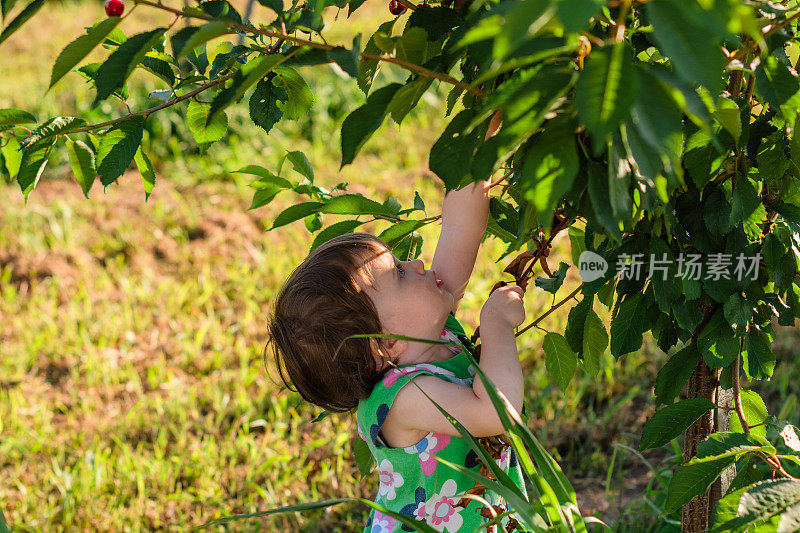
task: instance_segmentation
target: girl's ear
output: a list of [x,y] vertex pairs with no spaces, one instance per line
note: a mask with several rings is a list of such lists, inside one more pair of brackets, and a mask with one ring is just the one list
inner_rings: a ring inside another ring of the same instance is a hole
[[408,341],[389,338],[375,338],[373,345],[373,353],[380,369],[383,370],[391,366],[386,360],[388,358],[389,361],[395,362],[398,360],[398,356],[406,350],[408,346]]

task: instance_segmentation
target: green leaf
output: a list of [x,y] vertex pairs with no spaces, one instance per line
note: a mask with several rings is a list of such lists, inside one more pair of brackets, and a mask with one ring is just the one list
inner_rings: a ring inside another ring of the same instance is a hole
[[279,14],[283,12],[283,0],[258,0],[261,5],[268,8],[272,10]]
[[309,160],[303,152],[299,151],[289,151],[284,157],[290,161],[294,170],[305,177],[311,182],[313,183],[314,179],[314,172]]
[[407,84],[397,91],[391,101],[388,108],[392,118],[399,126],[403,119],[417,104],[420,99],[425,93],[432,83],[433,78],[422,77],[417,80]]
[[728,234],[731,228],[730,221],[731,205],[720,188],[714,188],[706,198],[703,207],[703,218],[710,232],[716,235],[724,235]]
[[[748,526],[760,522],[797,506],[800,501],[800,481],[789,479],[777,479],[759,482],[745,491],[740,498],[738,506],[737,518],[725,525],[730,529],[742,530]],[[788,524],[797,519],[797,509],[792,509],[791,513],[784,523],[784,526],[788,528]],[[791,532],[795,529],[782,529],[779,526],[778,531]]]
[[700,358],[700,354],[697,348],[697,344],[693,342],[687,345],[683,348],[672,355],[658,372],[654,391],[659,404],[670,404],[679,394],[691,375]]
[[546,368],[553,381],[563,390],[565,391],[577,368],[577,355],[571,350],[567,341],[563,335],[553,332],[548,332],[545,336],[543,342],[543,347],[546,357],[545,362]]
[[117,25],[121,19],[120,17],[110,17],[93,26],[86,35],[80,36],[69,44],[62,50],[53,66],[48,90],[50,88],[90,53]]
[[642,293],[627,294],[620,304],[618,313],[611,323],[610,330],[610,343],[611,353],[617,358],[623,355],[641,349],[645,327],[645,315],[640,307],[642,298]]
[[598,223],[618,242],[621,242],[622,234],[618,222],[609,208],[611,202],[607,169],[602,165],[590,160],[587,163],[588,176],[587,189],[592,208]]
[[400,244],[400,242],[409,237],[414,232],[426,223],[416,220],[405,220],[391,225],[379,235],[379,238],[385,242],[390,249]]
[[37,121],[35,117],[27,111],[10,108],[0,109],[0,126],[14,125],[19,124],[36,123]]
[[169,62],[172,61],[172,57],[156,52],[148,52],[148,54],[144,57],[140,66],[145,70],[153,74],[165,82],[171,87],[175,84],[175,75]]
[[34,144],[23,151],[18,174],[17,179],[24,197],[26,206],[28,196],[37,184],[46,165],[50,150],[55,143],[55,137],[50,137],[42,141]]
[[690,460],[687,464],[694,464],[702,462],[706,462],[726,457],[737,457],[746,453],[763,452],[771,455],[776,453],[776,449],[763,437],[741,433],[720,432],[709,435],[706,439],[699,443],[695,457]]
[[547,0],[525,0],[512,3],[505,14],[501,32],[496,36],[493,42],[492,55],[496,61],[501,61],[514,52],[525,42],[536,35],[555,15],[555,6]]
[[735,457],[725,457],[715,460],[689,465],[678,466],[671,479],[667,491],[666,500],[664,504],[664,513],[671,513],[696,496],[705,492],[727,467],[734,463]]
[[713,116],[722,127],[730,133],[736,143],[738,143],[742,132],[741,113],[737,104],[732,100],[721,95],[718,100],[718,106]]
[[45,0],[34,0],[7,25],[0,35],[0,43],[4,42],[7,39],[15,32],[41,8],[44,4]]
[[358,437],[354,439],[353,450],[356,463],[360,473],[360,478],[362,479],[374,470],[377,465],[374,457],[371,452],[367,443],[364,439]]
[[0,142],[0,153],[2,153],[9,176],[12,178],[18,174],[22,158],[22,152],[20,148],[20,144],[15,137],[10,137],[4,144]]
[[118,124],[104,134],[101,138],[97,153],[97,171],[102,184],[106,187],[117,180],[125,171],[133,160],[142,140],[144,117],[135,117]]
[[142,181],[146,197],[145,196],[145,201],[147,201],[154,187],[156,177],[150,160],[140,147],[135,154],[134,159],[140,174]]
[[393,216],[392,211],[385,206],[360,194],[344,194],[331,198],[320,211],[324,213],[335,214],[360,215],[362,214],[373,215]]
[[216,142],[222,138],[227,131],[228,123],[227,115],[223,112],[217,114],[210,123],[207,122],[211,109],[211,104],[191,100],[188,106],[186,115],[189,128],[196,142],[200,144]]
[[323,225],[323,218],[322,214],[317,212],[307,216],[304,219],[304,223],[309,232],[313,233],[321,229]]
[[274,84],[273,81],[275,74],[260,80],[257,84],[249,100],[249,107],[250,117],[254,124],[260,127],[268,133],[271,129],[281,118],[283,113],[277,104],[280,101],[286,104],[288,97],[283,88]]
[[585,371],[596,376],[600,371],[603,354],[608,345],[609,338],[604,325],[601,319],[594,310],[590,309],[586,317],[584,328],[582,348],[583,356],[583,366]]
[[755,187],[755,183],[748,177],[740,175],[737,180],[733,193],[732,204],[730,219],[730,225],[734,227],[740,222],[748,218],[756,209],[761,203],[761,201]]
[[250,187],[259,188],[277,187],[283,189],[290,189],[295,186],[292,182],[282,177],[276,175],[265,168],[258,165],[248,165],[233,172],[255,175],[262,178],[249,184]]
[[586,318],[593,304],[593,294],[585,297],[577,304],[570,309],[564,335],[567,340],[571,350],[575,352],[580,356],[582,353]]
[[545,129],[534,141],[526,153],[521,172],[520,186],[524,196],[535,210],[540,225],[547,226],[552,220],[554,210],[571,187],[579,169],[579,161],[577,149],[574,140],[574,132],[577,125],[570,119],[563,115],[545,123]]
[[[368,95],[370,89],[380,67],[380,61],[373,59],[364,59],[360,65],[360,71],[361,75],[357,82],[359,87],[365,95]],[[376,32],[371,36],[364,49],[364,54],[369,54],[376,55],[382,52],[376,43],[376,36],[381,35],[390,35],[395,22],[397,18],[392,19],[380,25]],[[349,14],[355,9],[351,0]],[[356,0],[360,4],[364,0]]]
[[738,331],[744,331],[748,322],[752,319],[753,313],[753,308],[747,301],[737,293],[730,296],[723,306],[723,311],[725,318],[731,326],[735,325]]
[[426,60],[426,56],[428,36],[426,31],[419,27],[412,27],[406,28],[401,38],[395,42],[395,52],[398,59],[411,63],[418,64],[424,64]]
[[555,295],[559,288],[562,286],[566,276],[566,273],[570,266],[568,263],[561,261],[557,270],[553,272],[552,271],[553,277],[535,277],[534,282],[535,286],[541,288],[547,292]]
[[796,233],[800,233],[800,206],[788,203],[780,202],[776,202],[770,205],[770,209],[781,215],[783,219],[792,231]]
[[772,350],[770,342],[765,333],[759,330],[755,326],[751,326],[748,331],[746,337],[746,357],[743,353],[743,366],[748,378],[764,380],[769,378],[773,373],[776,360],[775,356]]
[[579,118],[597,143],[602,143],[607,135],[616,129],[619,124],[627,118],[637,93],[639,73],[634,67],[631,51],[625,42],[593,51],[590,55],[576,85],[575,102]]
[[220,91],[215,97],[212,102],[206,122],[213,122],[221,111],[231,103],[239,100],[250,87],[272,70],[279,64],[286,60],[286,56],[275,54],[273,55],[259,56],[247,62],[234,77],[230,86]]
[[567,32],[572,33],[576,33],[583,29],[588,29],[589,23],[589,19],[597,15],[604,4],[603,0],[560,0],[557,5],[557,13]]
[[[763,399],[759,396],[757,392],[750,390],[741,391],[742,408],[748,425],[752,426],[749,431],[754,435],[761,437],[766,437],[767,433],[766,428],[763,424],[767,418],[767,409]],[[735,416],[731,416],[729,423],[731,432],[744,432],[742,424],[737,412]]]
[[82,126],[87,122],[83,119],[72,117],[55,117],[50,119],[32,131],[31,134],[22,141],[23,148],[29,146],[47,138],[56,136],[70,129]]
[[305,202],[293,205],[287,208],[283,211],[274,219],[273,224],[269,231],[304,218],[311,214],[319,211],[324,204],[321,202]]
[[346,220],[337,222],[329,226],[318,233],[309,250],[312,251],[322,244],[335,237],[353,232],[358,227],[364,223],[357,220]]
[[772,55],[766,55],[757,66],[755,71],[757,92],[763,96],[774,110],[781,113],[786,119],[789,124],[794,123],[797,113],[800,97],[800,83],[798,83],[797,76],[791,73],[788,67]]
[[403,86],[399,83],[392,83],[374,92],[368,96],[366,103],[349,114],[345,119],[341,128],[341,139],[342,161],[340,168],[352,162],[356,155],[367,140],[380,126],[387,112],[388,105],[396,92]]
[[740,345],[740,341],[724,317],[724,313],[723,309],[718,309],[710,320],[700,333],[697,339],[697,343],[699,351],[703,356],[707,364],[713,368],[727,367],[734,361],[739,354]]
[[2,510],[0,510],[0,533],[11,533],[10,529],[2,512]]
[[94,153],[90,147],[80,140],[76,141],[67,140],[66,144],[71,165],[76,180],[80,185],[85,196],[88,200],[88,194],[95,180],[97,173],[95,165],[95,157]]
[[220,21],[212,21],[198,27],[188,38],[180,49],[175,49],[175,43],[173,40],[173,54],[176,60],[182,57],[208,41],[226,34],[230,33],[227,23]]
[[241,17],[234,7],[230,3],[225,0],[211,0],[200,3],[200,8],[207,14],[215,18],[228,20],[237,24],[241,25],[242,21]]
[[658,447],[668,443],[673,439],[681,434],[705,413],[714,408],[715,404],[705,398],[690,398],[668,405],[657,411],[644,425],[639,445],[640,451]]
[[9,14],[16,2],[16,0],[0,0],[0,10],[2,13],[3,20]]
[[682,291],[680,279],[676,276],[675,261],[674,255],[670,247],[661,238],[652,237],[649,244],[650,252],[650,257],[658,261],[666,261],[657,267],[666,266],[665,270],[651,272],[651,277],[654,295],[659,308],[663,312],[669,314],[672,303],[676,301],[680,298]]
[[688,83],[699,83],[708,89],[711,94],[716,95],[721,91],[721,76],[724,58],[715,36],[702,26],[702,20],[697,20],[704,15],[699,13],[700,8],[695,9],[680,0],[655,0],[647,3],[646,9],[648,17],[653,26],[653,36],[663,54],[670,58],[676,74]]
[[162,38],[166,28],[163,27],[135,35],[120,45],[98,69],[94,77],[97,89],[97,94],[92,105],[95,106],[100,102],[122,87],[136,66],[142,61],[145,56]]
[[287,97],[286,103],[279,105],[285,118],[292,120],[300,118],[306,115],[311,108],[314,102],[314,97],[309,87],[303,78],[293,69],[289,67],[281,67],[274,69],[278,76],[273,79],[273,84],[282,89]]
[[358,79],[361,75],[360,66],[359,68],[361,51],[360,44],[361,34],[354,37],[352,49],[347,49],[341,46],[337,46],[327,52],[329,58],[337,64],[345,72],[354,78]]
[[674,170],[680,170],[680,158],[683,147],[682,114],[678,104],[666,85],[650,69],[644,66],[638,69],[639,75],[639,89],[631,109],[631,119],[638,131],[649,146],[655,149],[672,163]]
[[[103,65],[99,62],[95,62],[86,64],[76,70],[86,79],[90,81],[92,85],[96,87],[96,78],[98,69]],[[129,95],[127,84],[123,84],[121,88],[114,91],[111,95],[122,101],[126,101]]]
[[430,150],[429,161],[429,169],[437,175],[443,182],[447,191],[456,189],[469,171],[469,163],[479,141],[480,132],[476,129],[468,134],[463,133],[474,116],[473,110],[466,109],[457,114],[450,122]]

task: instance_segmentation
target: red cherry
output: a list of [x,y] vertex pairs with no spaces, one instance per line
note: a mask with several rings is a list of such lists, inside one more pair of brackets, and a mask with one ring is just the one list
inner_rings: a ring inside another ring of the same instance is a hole
[[389,9],[390,13],[396,16],[400,15],[408,8],[397,0],[390,0],[389,5]]
[[124,10],[124,3],[120,0],[107,0],[105,3],[105,11],[108,17],[116,17],[121,16]]

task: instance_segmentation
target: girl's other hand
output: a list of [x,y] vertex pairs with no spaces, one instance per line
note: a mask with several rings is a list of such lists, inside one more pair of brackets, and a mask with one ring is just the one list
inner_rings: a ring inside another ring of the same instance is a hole
[[521,287],[517,285],[507,285],[497,289],[492,292],[481,310],[480,317],[481,323],[497,320],[501,320],[509,325],[513,328],[517,327],[523,323],[525,318],[525,312],[523,304],[523,297],[524,293]]

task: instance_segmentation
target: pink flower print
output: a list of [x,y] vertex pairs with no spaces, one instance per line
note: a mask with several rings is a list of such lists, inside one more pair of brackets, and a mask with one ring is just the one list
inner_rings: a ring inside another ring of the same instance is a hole
[[409,376],[422,370],[416,367],[405,369],[407,368],[394,368],[388,371],[384,377],[383,382],[383,386],[389,387],[394,384],[401,375]]
[[434,494],[425,504],[426,521],[435,529],[440,532],[447,531],[451,533],[457,533],[462,525],[463,519],[460,514],[461,508],[456,508],[455,505],[460,499],[462,495],[456,495],[456,483],[453,479],[449,479],[442,486],[439,493]]
[[359,437],[363,440],[368,442],[368,440],[366,436],[363,432],[360,426],[358,426],[357,429]]
[[388,515],[386,515],[375,509],[371,531],[371,533],[390,533],[395,531],[396,519]]
[[404,484],[404,480],[402,476],[399,472],[395,472],[392,463],[387,459],[383,459],[379,466],[379,478],[380,482],[379,489],[379,496],[383,496],[387,501],[396,499],[396,488],[401,486]]
[[430,475],[435,471],[437,463],[435,454],[446,447],[449,444],[451,436],[447,435],[435,433],[430,433],[417,444],[403,448],[408,454],[417,454],[419,458],[423,474]]
[[425,502],[420,502],[417,506],[412,515],[412,516],[418,520],[422,520],[426,517]]

